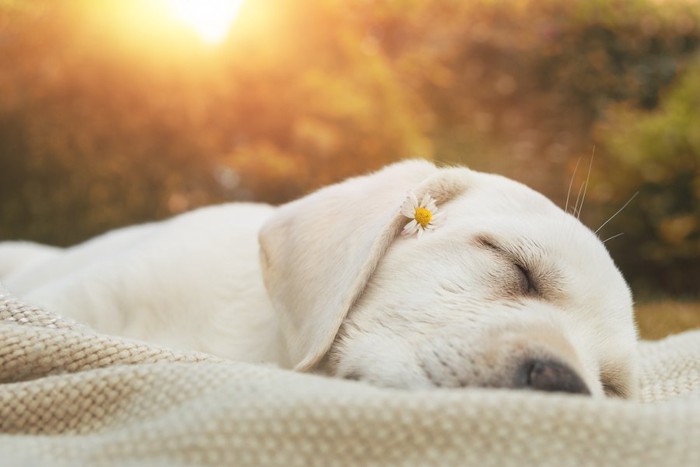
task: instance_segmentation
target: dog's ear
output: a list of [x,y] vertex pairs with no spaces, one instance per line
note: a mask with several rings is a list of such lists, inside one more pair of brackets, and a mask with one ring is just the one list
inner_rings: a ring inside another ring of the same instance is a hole
[[268,293],[279,318],[291,365],[298,370],[311,370],[329,349],[344,318],[365,287],[368,280],[384,253],[409,219],[400,214],[401,205],[411,189],[420,198],[427,191],[440,204],[463,192],[466,186],[464,174],[467,169],[439,169],[426,161],[407,161],[392,165],[376,173],[347,180],[280,207],[262,228],[259,236],[263,276]]

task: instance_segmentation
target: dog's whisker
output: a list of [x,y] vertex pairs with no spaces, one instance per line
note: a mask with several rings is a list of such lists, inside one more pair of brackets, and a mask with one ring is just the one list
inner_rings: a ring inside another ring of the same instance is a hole
[[621,232],[617,234],[607,238],[601,242],[604,243],[604,244],[609,241],[619,237],[625,234],[623,233],[625,232]]
[[584,189],[580,205],[577,209],[578,213],[576,217],[579,218],[583,207],[586,195],[591,173],[593,160],[595,155],[595,146],[593,146],[591,157],[589,162],[589,166],[586,179],[584,185]]
[[572,210],[572,215],[574,215],[578,220],[579,215],[578,210],[578,206],[581,195],[583,191],[584,186],[583,182],[578,191],[578,192],[575,204]]
[[564,211],[568,213],[568,208],[570,197],[572,187],[581,159],[580,157],[579,157],[576,164],[569,183]]
[[632,196],[624,205],[609,218],[596,230],[595,231],[596,234],[606,225],[628,206],[636,197],[639,193],[639,190],[632,195]]

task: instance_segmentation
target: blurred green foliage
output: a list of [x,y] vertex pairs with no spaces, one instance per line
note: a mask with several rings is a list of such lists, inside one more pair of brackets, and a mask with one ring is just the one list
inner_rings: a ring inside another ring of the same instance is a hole
[[[700,49],[700,0],[475,0],[370,0],[246,1],[225,43],[215,46],[201,44],[191,31],[162,17],[154,0],[32,0],[0,0],[0,239],[22,238],[67,245],[120,225],[161,218],[202,205],[230,200],[286,201],[325,184],[407,157],[425,157],[505,174],[529,184],[563,205],[574,166],[596,147],[594,170],[581,219],[596,228],[638,189],[641,195],[600,232],[625,232],[624,240],[610,240],[611,253],[637,290],[697,294],[698,214],[697,71],[689,71]],[[574,179],[574,196],[587,174],[581,169]]]
[[639,196],[616,222],[616,228],[625,232],[627,238],[617,249],[623,268],[642,270],[647,273],[637,278],[639,289],[661,289],[678,293],[696,291],[700,288],[700,61],[698,61],[668,93],[660,107],[653,112],[641,113],[626,105],[613,110],[601,133],[611,156],[607,178],[614,181],[615,189],[619,196],[629,196],[638,191]]

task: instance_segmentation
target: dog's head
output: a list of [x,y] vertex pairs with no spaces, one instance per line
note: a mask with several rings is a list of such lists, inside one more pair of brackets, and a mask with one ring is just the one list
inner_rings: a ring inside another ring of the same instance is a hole
[[[364,177],[351,179],[281,207],[260,231],[261,258],[266,286],[279,316],[291,366],[390,387],[413,388],[478,386],[532,389],[630,397],[636,392],[637,340],[629,289],[601,242],[591,231],[540,194],[510,179],[460,168],[439,169],[427,162],[409,160]],[[399,211],[409,192],[420,198],[427,193],[433,197],[442,217],[437,228],[420,237],[400,235],[409,220]]]

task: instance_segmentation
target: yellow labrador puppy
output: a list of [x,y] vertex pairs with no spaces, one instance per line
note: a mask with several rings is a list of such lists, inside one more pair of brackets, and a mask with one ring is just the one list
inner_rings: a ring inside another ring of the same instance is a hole
[[16,242],[0,243],[0,264],[13,264],[0,280],[14,294],[108,333],[137,338],[177,348],[199,350],[239,361],[264,362],[397,388],[453,388],[471,386],[512,388],[632,397],[637,385],[637,338],[629,289],[600,240],[576,219],[539,194],[512,180],[463,168],[438,168],[426,161],[408,161],[325,188],[281,207],[252,204],[229,204],[204,208],[161,222],[116,230],[71,248],[58,250]]

